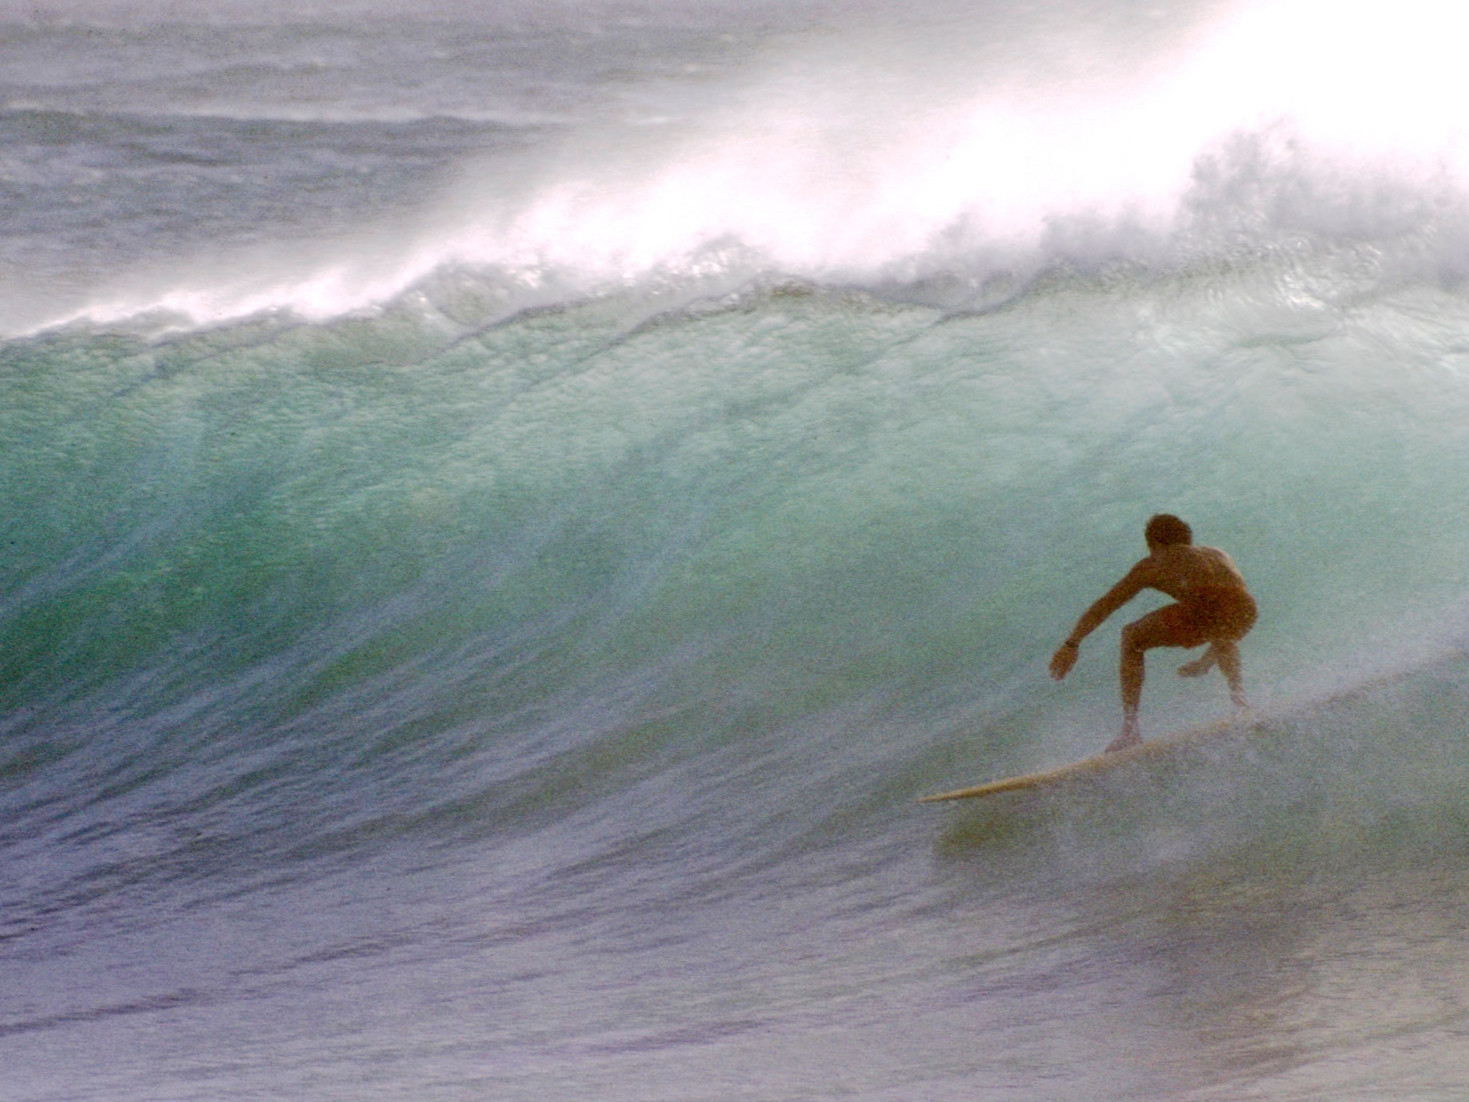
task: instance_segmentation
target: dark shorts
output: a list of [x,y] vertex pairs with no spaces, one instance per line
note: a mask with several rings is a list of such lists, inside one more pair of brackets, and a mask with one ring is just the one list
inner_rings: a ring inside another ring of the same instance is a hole
[[1184,646],[1195,646],[1217,641],[1235,641],[1247,634],[1257,619],[1257,607],[1252,597],[1244,590],[1221,587],[1209,587],[1197,590],[1190,594],[1188,600],[1180,602],[1179,607],[1193,642],[1186,642]]

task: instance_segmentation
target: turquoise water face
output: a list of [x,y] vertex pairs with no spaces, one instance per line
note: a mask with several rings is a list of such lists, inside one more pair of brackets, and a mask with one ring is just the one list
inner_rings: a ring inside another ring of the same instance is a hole
[[[599,692],[604,679],[630,679],[684,715],[730,710],[711,732],[771,709],[761,726],[876,696],[995,720],[1007,754],[1049,733],[1093,729],[1111,705],[1111,644],[1100,635],[1063,693],[1037,680],[1035,659],[1142,551],[1138,519],[1164,508],[1194,518],[1199,536],[1236,556],[1266,610],[1248,650],[1261,701],[1293,698],[1339,676],[1369,677],[1445,642],[1458,614],[1463,503],[1442,476],[1465,448],[1453,293],[1428,288],[1298,303],[1280,268],[1264,261],[1225,274],[1069,281],[1037,287],[998,309],[966,314],[790,283],[676,304],[621,295],[466,325],[413,298],[376,316],[314,326],[270,320],[148,341],[77,330],[9,344],[7,491],[18,507],[8,527],[17,580],[8,597],[6,680],[15,701],[78,698],[149,674],[165,697],[226,676],[269,696],[276,719],[445,670],[454,696],[477,684],[484,705],[442,704],[446,716],[515,714],[527,694]],[[1148,706],[1167,724],[1212,714],[1217,686],[1152,679]]]

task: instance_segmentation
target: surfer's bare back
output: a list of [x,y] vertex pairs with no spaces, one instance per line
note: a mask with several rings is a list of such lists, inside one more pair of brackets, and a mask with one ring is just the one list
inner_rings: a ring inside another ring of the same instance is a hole
[[1209,647],[1201,657],[1178,668],[1180,676],[1201,676],[1217,665],[1227,681],[1235,708],[1246,710],[1238,642],[1252,627],[1257,616],[1256,604],[1234,562],[1220,549],[1192,545],[1192,529],[1175,515],[1159,514],[1147,521],[1145,537],[1149,553],[1081,616],[1070,636],[1053,655],[1049,668],[1054,679],[1063,679],[1075,663],[1082,640],[1143,589],[1156,589],[1177,601],[1128,624],[1122,631],[1120,675],[1124,719],[1122,733],[1107,749],[1112,752],[1139,742],[1138,713],[1143,683],[1145,651],[1157,647]]

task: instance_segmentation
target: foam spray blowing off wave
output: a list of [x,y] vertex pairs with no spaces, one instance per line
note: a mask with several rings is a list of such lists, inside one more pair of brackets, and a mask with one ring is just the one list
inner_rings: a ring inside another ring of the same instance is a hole
[[998,272],[1027,277],[1057,261],[1087,267],[1112,260],[1174,263],[1224,248],[1261,248],[1306,234],[1383,236],[1454,206],[1453,238],[1459,239],[1460,184],[1469,157],[1458,112],[1466,79],[1446,51],[1442,8],[1425,2],[1396,5],[1389,20],[1377,5],[1297,3],[1199,8],[1185,15],[1132,5],[1091,12],[1084,27],[1021,17],[1018,7],[945,8],[899,22],[875,12],[830,40],[774,44],[744,68],[609,107],[584,110],[559,142],[475,157],[433,198],[357,234],[356,241],[259,250],[182,287],[149,278],[146,290],[106,293],[86,313],[102,321],[157,308],[205,322],[283,307],[316,319],[377,304],[439,272],[468,269],[487,273],[512,307],[655,275],[738,280],[762,269],[822,280],[906,283],[935,276],[973,288]]
[[[882,29],[787,63],[777,56],[725,106],[647,135],[616,133],[571,142],[550,183],[518,201],[468,188],[462,208],[493,211],[486,221],[470,220],[445,258],[527,271],[547,268],[629,278],[666,266],[694,270],[735,257],[782,272],[827,279],[907,279],[940,271],[982,275],[1006,265],[1030,271],[1058,257],[1087,264],[1115,256],[1149,259],[1179,249],[1180,219],[1199,214],[1188,201],[1234,203],[1240,197],[1199,195],[1201,161],[1216,166],[1228,139],[1291,144],[1321,175],[1304,186],[1334,188],[1343,173],[1370,166],[1374,185],[1420,182],[1431,173],[1469,168],[1458,110],[1469,84],[1447,54],[1424,63],[1421,40],[1439,25],[1437,6],[1396,9],[1390,22],[1371,7],[1294,3],[1224,14],[1184,28],[1154,26],[1125,10],[1079,36],[1073,27],[1051,38],[1044,23],[1033,29],[1026,49],[991,57],[944,24]],[[1307,211],[1277,210],[1288,220]]]

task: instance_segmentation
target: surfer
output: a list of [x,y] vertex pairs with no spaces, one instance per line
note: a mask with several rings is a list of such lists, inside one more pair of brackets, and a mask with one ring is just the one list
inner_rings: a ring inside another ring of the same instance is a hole
[[1178,668],[1180,676],[1201,677],[1217,665],[1229,685],[1232,702],[1238,711],[1247,711],[1238,642],[1254,624],[1258,610],[1235,563],[1220,549],[1193,545],[1191,528],[1175,515],[1159,514],[1147,521],[1145,537],[1149,553],[1082,615],[1071,634],[1051,658],[1050,671],[1055,680],[1063,679],[1075,663],[1082,640],[1143,589],[1157,589],[1178,602],[1156,610],[1125,626],[1121,636],[1120,688],[1124,715],[1122,733],[1106,750],[1115,751],[1140,742],[1137,718],[1143,684],[1145,651],[1157,647],[1191,648],[1208,644],[1202,656]]

